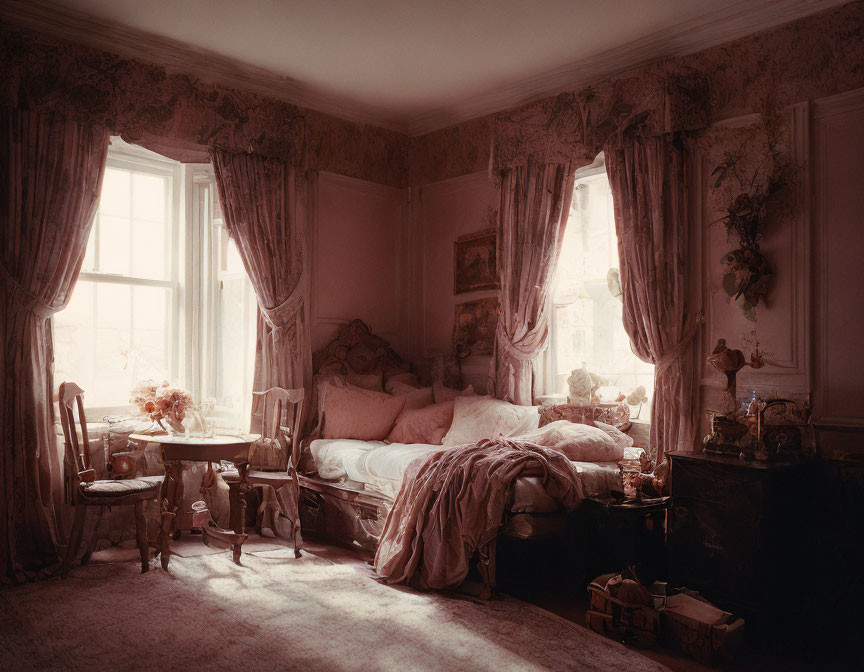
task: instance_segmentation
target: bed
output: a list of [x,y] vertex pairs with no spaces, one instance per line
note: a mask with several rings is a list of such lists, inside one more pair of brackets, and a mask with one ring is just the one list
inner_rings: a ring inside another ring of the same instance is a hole
[[[301,516],[303,533],[373,552],[406,471],[430,454],[448,447],[435,443],[407,443],[322,437],[327,415],[317,408],[318,425],[303,443],[303,457],[300,464]],[[373,334],[361,320],[355,320],[341,330],[337,338],[313,355],[316,405],[320,405],[319,386],[335,378],[351,377],[355,381],[380,374],[383,379],[413,372],[422,384],[446,384],[449,389],[461,389],[457,365],[442,359],[408,364],[381,338]],[[546,493],[540,478],[522,475],[516,480],[500,534],[519,539],[537,539],[562,534],[567,526],[567,513]],[[573,462],[580,474],[586,498],[605,499],[613,492],[622,490],[617,461]]]

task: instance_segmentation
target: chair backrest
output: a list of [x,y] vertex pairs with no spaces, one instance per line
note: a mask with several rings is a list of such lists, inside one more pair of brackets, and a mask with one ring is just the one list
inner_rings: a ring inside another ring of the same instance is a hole
[[[303,388],[289,389],[275,387],[262,392],[253,392],[253,398],[263,399],[263,406],[261,424],[261,431],[262,437],[278,440],[290,459],[284,467],[290,469],[296,469],[299,461],[300,440],[299,435],[305,393]],[[288,428],[288,438],[279,430],[282,426]]]
[[[83,403],[83,389],[74,383],[64,382],[59,387],[58,403],[65,444],[65,480],[68,485],[76,485],[80,481],[91,481],[95,479],[95,472],[92,467],[91,461],[89,439]],[[76,430],[74,414],[77,405],[81,436],[80,442]]]

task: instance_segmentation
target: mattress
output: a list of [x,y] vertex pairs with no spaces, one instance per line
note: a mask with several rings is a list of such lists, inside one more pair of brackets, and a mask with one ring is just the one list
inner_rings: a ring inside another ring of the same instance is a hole
[[[345,439],[320,439],[311,442],[310,452],[320,478],[339,482],[347,486],[381,494],[391,499],[395,499],[404,475],[415,461],[420,462],[431,453],[447,450],[449,446],[422,444],[405,444]],[[586,498],[598,499],[607,498],[612,490],[621,491],[621,480],[616,463],[572,462],[580,474]],[[547,494],[539,477],[519,477],[515,483],[511,511],[515,513],[551,513],[559,510],[558,503]]]

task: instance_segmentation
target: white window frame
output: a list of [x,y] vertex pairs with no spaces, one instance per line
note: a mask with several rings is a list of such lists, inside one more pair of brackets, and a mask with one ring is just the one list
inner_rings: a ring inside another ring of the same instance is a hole
[[[557,349],[554,344],[557,334],[556,312],[554,298],[554,292],[550,291],[547,297],[547,312],[550,317],[548,346],[545,351],[542,362],[543,378],[543,393],[547,396],[557,396],[561,394],[554,385],[557,378]],[[592,163],[577,169],[574,173],[574,183],[583,178],[606,173],[604,153],[600,152]]]
[[[562,394],[555,386],[558,371],[557,350],[554,343],[557,336],[556,312],[553,292],[550,292],[547,298],[547,306],[550,317],[549,338],[547,346],[540,364],[541,370],[543,374],[542,385],[545,397],[556,397]],[[601,151],[592,163],[576,170],[574,174],[574,182],[597,175],[606,173],[605,156]],[[650,420],[642,418],[630,420],[633,425],[637,425],[641,428],[649,428],[639,430],[641,434],[647,434],[651,425]]]
[[[180,282],[180,268],[181,258],[179,244],[181,190],[177,188],[181,173],[181,164],[139,147],[128,144],[118,138],[112,137],[106,160],[106,167],[151,174],[168,178],[168,192],[165,205],[168,230],[165,253],[170,260],[170,279],[159,280],[112,273],[83,271],[79,274],[78,281],[131,286],[161,287],[172,290],[171,327],[165,339],[173,339],[176,344],[182,342],[180,318],[183,288]],[[128,410],[128,402],[114,406],[86,406],[85,410],[91,418],[97,419],[109,415],[125,414]],[[169,374],[173,380],[179,372],[184,353],[173,347]],[[98,233],[100,215],[97,210],[90,236]],[[94,253],[98,258],[99,250],[97,245]]]
[[[246,277],[244,273],[230,273],[222,270],[228,235],[218,202],[215,175],[211,164],[185,164],[185,192],[188,197],[186,205],[186,245],[190,252],[186,258],[186,286],[190,288],[186,295],[185,308],[185,327],[190,337],[188,341],[199,345],[188,352],[186,364],[187,387],[195,400],[219,399],[220,381],[224,379],[221,367],[222,337],[221,322],[221,293],[224,280],[230,277]],[[254,310],[257,315],[257,302],[251,289],[244,299],[244,342],[256,336],[247,326]],[[246,408],[240,409],[241,417],[251,410],[253,383],[250,377],[244,378],[242,397],[247,400]],[[254,366],[254,355],[243,349],[243,370],[252,372]],[[227,410],[217,405],[216,412],[217,417]]]
[[[214,171],[211,164],[182,164],[112,136],[105,167],[148,173],[168,178],[165,255],[170,261],[170,279],[159,280],[102,272],[81,271],[79,281],[168,288],[172,291],[170,328],[164,338],[172,343],[170,369],[166,374],[170,381],[186,388],[199,403],[218,396],[221,367],[220,293],[223,279],[241,274],[223,272],[219,251],[224,250],[227,233],[219,210]],[[105,416],[126,415],[129,411],[128,400],[109,406],[84,406],[88,416],[96,422]],[[249,326],[253,313],[257,314],[257,302],[252,291],[247,288],[244,304],[244,342],[256,338]],[[244,378],[242,395],[249,407],[236,411],[251,410],[252,384],[251,375]],[[254,355],[243,349],[243,370],[251,372],[254,367]],[[98,234],[99,218],[98,210],[91,235]],[[217,416],[228,411],[217,407]]]

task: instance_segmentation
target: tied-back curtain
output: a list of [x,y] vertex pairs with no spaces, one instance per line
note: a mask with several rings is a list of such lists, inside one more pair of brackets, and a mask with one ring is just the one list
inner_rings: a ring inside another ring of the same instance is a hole
[[0,450],[0,579],[20,581],[32,578],[57,560],[57,549],[62,537],[60,509],[63,502],[63,487],[52,413],[53,357],[50,316],[67,305],[82,264],[103,178],[108,144],[108,129],[64,120],[55,115],[0,106],[0,312],[0,340],[3,350],[0,360],[0,432],[3,441]]
[[691,295],[694,270],[690,244],[687,190],[687,165],[684,145],[673,134],[647,135],[634,132],[621,134],[608,143],[604,153],[613,197],[623,293],[623,321],[635,353],[642,359],[655,365],[655,389],[652,403],[651,454],[659,463],[667,451],[692,450],[696,421],[697,395],[693,349],[695,333],[701,322],[701,314]]
[[263,157],[248,153],[236,153],[214,148],[211,152],[221,203],[228,231],[234,240],[258,299],[259,309],[254,384],[256,390],[263,391],[273,386],[311,389],[311,348],[307,315],[308,299],[307,237],[309,213],[310,178],[305,170],[280,159]]
[[549,331],[549,296],[572,197],[574,176],[569,163],[539,163],[532,160],[503,171],[498,222],[498,270],[501,287],[500,311],[493,358],[495,395],[499,398],[521,405],[533,404],[535,361],[546,347]]

